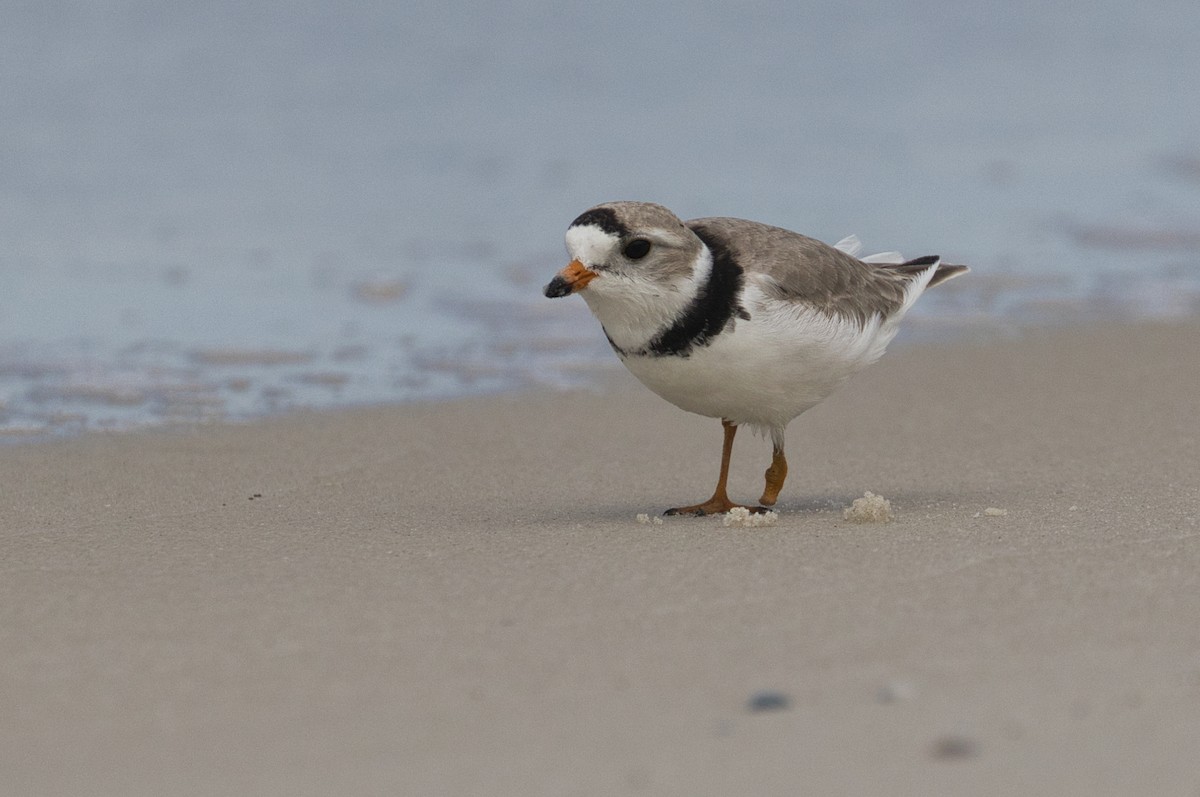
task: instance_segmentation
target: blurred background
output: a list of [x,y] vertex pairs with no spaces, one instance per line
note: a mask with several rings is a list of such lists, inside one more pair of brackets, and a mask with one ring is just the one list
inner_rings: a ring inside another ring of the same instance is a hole
[[707,4],[645,0],[571,4],[544,2],[177,2],[0,0],[0,431],[12,439],[212,418],[239,418],[292,408],[425,399],[542,385],[578,385],[616,364],[582,302],[543,300],[539,289],[563,263],[562,233],[576,214],[601,200],[636,199],[663,202],[682,216],[735,215],[784,226],[832,242],[854,232],[870,250],[942,255],[975,271],[924,298],[911,320],[908,340],[1008,334],[1022,326],[1190,316],[1200,311],[1200,46],[1200,5],[1191,0],[1149,2],[754,2]]

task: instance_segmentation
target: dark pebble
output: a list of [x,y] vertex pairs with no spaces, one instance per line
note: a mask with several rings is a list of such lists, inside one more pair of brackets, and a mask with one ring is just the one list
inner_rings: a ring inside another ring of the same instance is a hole
[[752,712],[758,712],[784,710],[790,708],[790,700],[787,695],[781,692],[773,691],[762,691],[753,695],[748,702],[748,709]]
[[942,737],[935,742],[932,749],[932,755],[935,759],[944,760],[962,760],[977,756],[979,752],[979,745],[975,740],[967,736],[954,734]]

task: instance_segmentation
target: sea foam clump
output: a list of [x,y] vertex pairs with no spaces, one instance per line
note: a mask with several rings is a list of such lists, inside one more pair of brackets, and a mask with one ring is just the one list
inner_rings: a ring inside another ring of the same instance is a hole
[[848,521],[856,523],[886,523],[894,520],[895,516],[889,500],[866,490],[863,497],[854,500],[851,506],[844,509],[843,518]]
[[723,526],[728,527],[740,527],[751,528],[774,525],[778,519],[778,512],[768,511],[756,513],[745,507],[733,507],[723,517]]

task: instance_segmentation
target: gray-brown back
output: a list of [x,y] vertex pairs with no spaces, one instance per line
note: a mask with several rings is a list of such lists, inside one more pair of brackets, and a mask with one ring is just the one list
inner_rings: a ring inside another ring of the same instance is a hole
[[[712,217],[691,220],[684,223],[708,243],[718,242],[747,273],[766,275],[767,290],[775,289],[778,298],[810,304],[825,313],[850,319],[864,325],[875,315],[886,317],[899,309],[903,302],[906,287],[921,269],[866,263],[821,241],[781,228],[738,218]],[[956,270],[942,279],[961,272]]]

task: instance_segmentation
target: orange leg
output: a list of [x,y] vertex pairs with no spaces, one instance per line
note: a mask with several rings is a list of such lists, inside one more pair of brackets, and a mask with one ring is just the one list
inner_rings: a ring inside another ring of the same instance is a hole
[[774,447],[772,463],[765,473],[765,484],[764,491],[760,499],[761,504],[768,507],[774,505],[782,488],[788,472],[787,464],[782,447]]
[[[724,513],[735,507],[744,506],[731,502],[727,494],[727,481],[734,438],[738,426],[722,418],[722,425],[724,429],[724,439],[719,477],[714,493],[710,499],[700,504],[669,509],[664,512],[665,515],[690,515],[699,516]],[[745,507],[753,511],[764,511],[757,507]],[[778,482],[782,486],[782,476]]]

